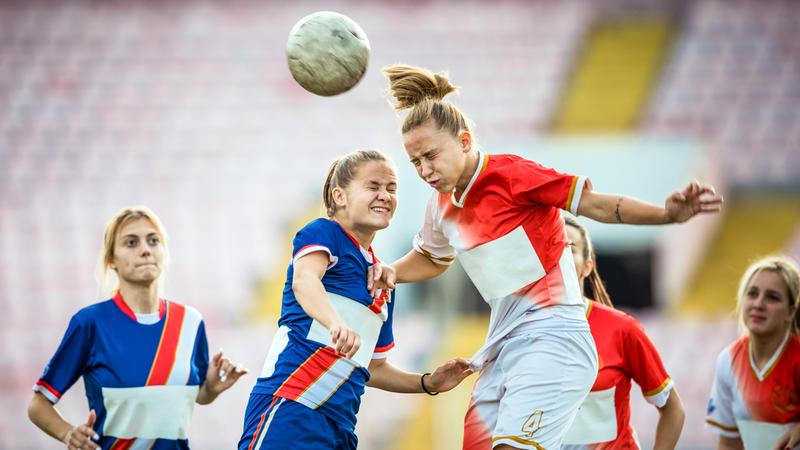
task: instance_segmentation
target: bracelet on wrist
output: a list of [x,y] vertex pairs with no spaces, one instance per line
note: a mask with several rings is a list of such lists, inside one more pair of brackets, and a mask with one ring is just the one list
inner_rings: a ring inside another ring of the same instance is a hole
[[427,394],[431,396],[434,396],[439,394],[439,392],[432,392],[427,389],[424,383],[424,378],[426,375],[430,377],[431,373],[425,373],[421,375],[420,380],[421,387],[423,391]]

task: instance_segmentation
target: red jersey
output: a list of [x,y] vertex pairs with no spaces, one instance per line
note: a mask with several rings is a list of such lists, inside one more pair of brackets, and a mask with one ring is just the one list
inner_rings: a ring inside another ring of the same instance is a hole
[[714,382],[709,402],[706,422],[711,429],[726,437],[740,437],[746,448],[773,448],[781,435],[795,423],[800,422],[800,338],[788,333],[769,361],[760,370],[756,367],[752,355],[749,336],[742,337],[721,352],[717,360]]
[[584,303],[579,287],[560,209],[576,213],[586,178],[562,173],[515,155],[487,155],[478,151],[479,163],[468,185],[462,194],[433,192],[426,211],[425,221],[414,241],[414,249],[438,264],[450,264],[456,257],[484,299],[492,307],[487,342],[472,359],[473,368],[477,369],[495,356],[498,341],[522,323],[555,315],[584,320]]
[[586,314],[597,349],[599,360],[599,370],[597,378],[565,438],[564,444],[579,445],[571,448],[583,448],[595,450],[626,449],[640,449],[630,422],[630,392],[632,379],[639,385],[646,400],[658,408],[666,403],[673,386],[656,349],[637,320],[626,313],[590,300]]

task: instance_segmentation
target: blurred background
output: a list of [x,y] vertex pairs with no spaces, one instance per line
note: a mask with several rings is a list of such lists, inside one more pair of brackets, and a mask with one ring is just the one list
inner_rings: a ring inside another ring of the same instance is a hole
[[[684,402],[687,415],[679,449],[715,448],[717,436],[702,427],[715,357],[738,334],[732,315],[737,281],[749,261],[774,251],[800,255],[800,3],[793,1],[423,1],[319,2],[239,1],[0,1],[0,311],[0,412],[0,449],[61,448],[27,421],[26,410],[32,387],[58,344],[72,313],[105,297],[97,288],[95,269],[105,222],[122,207],[144,203],[160,215],[170,236],[172,260],[165,287],[168,298],[196,306],[205,316],[210,346],[245,364],[251,373],[210,406],[196,407],[189,441],[196,450],[232,448],[240,437],[244,407],[273,335],[294,231],[320,213],[320,191],[331,160],[356,148],[380,148],[396,160],[400,178],[400,205],[391,228],[378,234],[375,253],[390,262],[409,251],[430,191],[407,161],[398,132],[402,117],[389,106],[381,67],[399,62],[447,71],[463,92],[450,98],[476,123],[477,142],[489,153],[516,153],[570,173],[589,175],[596,191],[621,192],[661,204],[668,194],[695,178],[714,184],[726,197],[724,213],[679,226],[637,228],[587,223],[597,246],[599,269],[617,306],[638,317],[656,344]],[[487,307],[457,265],[438,280],[398,290],[393,363],[410,370],[428,371],[450,356],[471,356],[486,336]],[[372,48],[369,72],[352,91],[333,98],[316,97],[299,88],[287,70],[284,48],[294,22],[316,10],[334,10],[350,16],[367,32]],[[393,394],[368,389],[359,418],[360,449],[460,449],[461,427],[473,376],[456,391],[436,397]],[[652,444],[658,414],[633,386],[633,422],[645,449]],[[60,401],[59,408],[72,423],[85,419],[87,407],[80,381]]]

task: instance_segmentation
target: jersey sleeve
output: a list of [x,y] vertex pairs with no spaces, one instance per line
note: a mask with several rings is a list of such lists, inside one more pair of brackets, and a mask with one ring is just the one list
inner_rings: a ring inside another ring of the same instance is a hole
[[92,330],[87,318],[78,313],[70,321],[62,340],[55,353],[44,370],[43,374],[33,387],[34,391],[39,392],[54,404],[58,402],[63,394],[75,383],[82,374],[87,364],[92,344],[93,335]]
[[645,398],[649,403],[659,408],[663,407],[666,403],[674,384],[665,369],[661,358],[652,342],[646,334],[640,323],[631,318],[626,331],[626,337],[623,341],[626,362],[630,376],[640,387]]
[[195,341],[195,345],[192,357],[192,365],[197,368],[197,372],[199,377],[199,385],[202,385],[205,381],[209,364],[209,354],[207,338],[204,321],[201,321],[199,325]]
[[422,254],[428,258],[433,262],[440,265],[450,265],[455,259],[456,255],[456,251],[443,231],[439,220],[438,193],[434,192],[427,205],[424,222],[422,227],[413,239],[413,249]]
[[324,219],[318,219],[304,226],[296,235],[293,241],[293,252],[292,263],[306,255],[316,252],[323,252],[327,253],[329,260],[328,269],[332,268],[338,262],[337,247],[337,241],[332,227],[337,225]]
[[395,345],[392,328],[393,316],[393,310],[395,301],[395,291],[392,291],[391,296],[391,302],[387,305],[388,311],[387,319],[383,324],[380,330],[373,354],[372,359],[386,359]]
[[521,203],[546,205],[566,210],[577,216],[577,211],[583,189],[588,182],[590,187],[591,185],[587,177],[561,173],[555,170],[529,160],[522,159],[514,163],[509,169],[509,188],[515,200]]
[[707,409],[706,424],[707,427],[722,436],[734,438],[740,436],[733,412],[733,375],[731,367],[729,347],[721,353],[717,359],[712,387]]

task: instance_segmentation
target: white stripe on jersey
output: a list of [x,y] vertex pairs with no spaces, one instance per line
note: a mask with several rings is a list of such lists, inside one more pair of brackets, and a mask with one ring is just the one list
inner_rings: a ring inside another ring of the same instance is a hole
[[542,278],[546,273],[541,261],[523,228],[519,227],[504,236],[471,249],[458,253],[458,259],[478,290],[486,301],[506,296]]
[[183,305],[185,308],[185,313],[176,350],[174,365],[166,382],[167,385],[185,385],[188,381],[191,373],[192,357],[195,342],[197,334],[202,317],[198,310],[188,305]]
[[[331,305],[351,330],[355,331],[361,338],[361,347],[351,359],[365,369],[369,365],[384,321],[388,314],[376,314],[363,304],[349,298],[328,292],[328,298]],[[330,333],[326,327],[314,319],[305,338],[330,347],[334,347]],[[388,312],[388,307],[385,303],[383,310]]]
[[616,439],[618,430],[615,403],[615,395],[616,387],[614,386],[609,389],[601,391],[594,391],[589,393],[580,407],[574,420],[563,441],[567,445],[582,445],[612,441]]
[[200,386],[184,386],[166,385],[164,386],[148,386],[132,388],[102,388],[103,400],[107,415],[103,425],[102,434],[125,439],[139,438],[150,439],[187,439],[192,413]]

